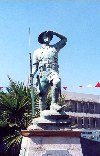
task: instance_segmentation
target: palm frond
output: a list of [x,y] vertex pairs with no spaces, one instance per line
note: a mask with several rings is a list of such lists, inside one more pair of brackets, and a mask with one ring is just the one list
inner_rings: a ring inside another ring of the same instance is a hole
[[[7,152],[9,149],[10,148],[14,149],[13,148],[18,148],[20,146],[22,138],[21,134],[18,132],[18,134],[10,135],[3,138],[3,141],[5,145],[6,149]],[[16,149],[16,150],[17,150],[18,149]]]

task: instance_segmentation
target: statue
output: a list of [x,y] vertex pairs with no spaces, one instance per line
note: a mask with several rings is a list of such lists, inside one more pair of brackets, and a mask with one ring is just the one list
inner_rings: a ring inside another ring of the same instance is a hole
[[[37,85],[39,92],[39,107],[40,111],[46,110],[46,99],[48,91],[48,88],[51,87],[52,91],[52,100],[51,104],[50,109],[60,109],[61,106],[58,105],[58,101],[59,97],[61,94],[61,81],[59,76],[59,72],[58,67],[59,69],[58,60],[58,53],[62,47],[63,48],[66,44],[67,40],[66,36],[65,38],[64,36],[52,31],[46,31],[44,32],[43,32],[39,35],[38,40],[39,43],[42,44],[42,47],[34,51],[33,58],[33,62],[32,75],[33,79],[35,75],[38,71],[37,78]],[[60,38],[60,41],[53,45],[50,45],[50,41],[51,41],[54,35]]]

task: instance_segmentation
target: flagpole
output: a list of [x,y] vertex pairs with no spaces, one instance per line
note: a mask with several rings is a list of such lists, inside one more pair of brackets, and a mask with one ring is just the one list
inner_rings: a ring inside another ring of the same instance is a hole
[[29,51],[30,49],[30,26],[29,28]]
[[[32,55],[33,54],[29,53],[30,57],[30,83],[31,93],[32,107],[32,119],[34,117],[35,113],[35,109],[34,96],[34,90],[33,83],[32,70]],[[30,26],[29,28],[29,51],[30,49]]]

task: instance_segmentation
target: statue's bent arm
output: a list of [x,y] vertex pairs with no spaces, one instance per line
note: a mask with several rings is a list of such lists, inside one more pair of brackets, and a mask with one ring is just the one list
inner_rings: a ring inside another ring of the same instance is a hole
[[37,52],[35,51],[34,50],[33,59],[33,64],[32,73],[33,77],[34,77],[38,70],[38,64],[39,64],[37,56]]
[[54,43],[54,47],[58,50],[59,50],[65,46],[67,41],[67,38],[64,36],[55,32],[53,32],[53,35],[55,35],[61,39],[60,41],[55,44]]
[[38,70],[38,64],[33,64],[32,73],[33,77],[34,77]]

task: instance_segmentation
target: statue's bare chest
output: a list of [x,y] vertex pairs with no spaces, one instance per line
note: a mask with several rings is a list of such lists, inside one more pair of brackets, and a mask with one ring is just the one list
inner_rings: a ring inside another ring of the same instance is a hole
[[50,62],[50,60],[54,62],[55,57],[57,60],[58,58],[58,53],[55,48],[50,48],[52,47],[48,48],[41,48],[38,54],[38,61],[41,62],[39,61],[44,61],[49,60]]

